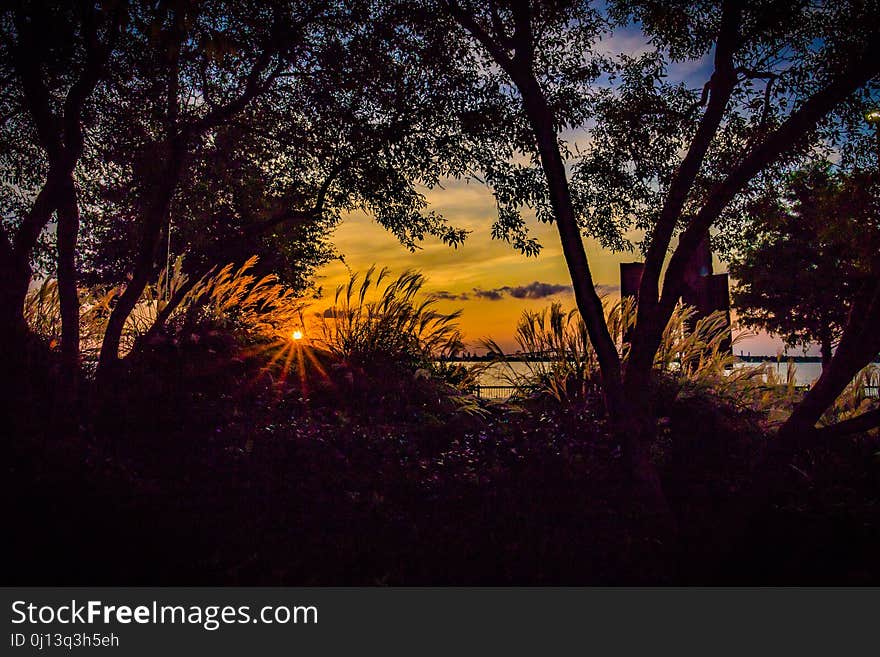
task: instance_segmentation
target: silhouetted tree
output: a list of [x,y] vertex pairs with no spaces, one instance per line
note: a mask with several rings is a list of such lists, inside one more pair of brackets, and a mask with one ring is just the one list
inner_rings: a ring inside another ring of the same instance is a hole
[[749,228],[740,240],[744,244],[730,263],[730,273],[737,282],[732,296],[740,318],[745,324],[781,336],[789,346],[820,345],[823,367],[827,367],[846,324],[854,294],[869,282],[871,253],[880,251],[880,217],[876,212],[876,203],[866,193],[865,180],[832,172],[828,163],[821,163],[812,168],[796,173],[783,189],[771,189],[751,205]]
[[[175,253],[186,252],[191,284],[212,266],[257,255],[290,284],[300,285],[329,254],[328,233],[345,211],[364,210],[411,248],[429,234],[456,245],[466,236],[430,210],[417,185],[436,186],[458,146],[448,135],[452,122],[449,96],[439,85],[425,85],[413,72],[413,50],[422,47],[370,3],[278,3],[253,6],[219,2],[192,14],[169,8],[159,15],[145,8],[140,29],[131,32],[117,93],[102,98],[102,147],[96,148],[95,165],[104,169],[96,176],[89,215],[93,268],[104,282],[130,277],[111,314],[98,368],[104,372],[117,358],[122,327],[146,285],[163,264],[170,226]],[[160,323],[171,313],[186,288],[160,314]]]
[[[58,260],[48,251],[55,235],[43,229],[58,202],[43,203],[45,221],[21,221],[22,208],[36,195],[47,163],[32,118],[23,111],[23,84],[9,86],[4,141],[12,147],[4,167],[8,182],[4,189],[4,216],[34,243],[22,251],[24,261],[37,259],[42,274],[64,277],[62,288],[77,290],[70,254],[76,251],[79,278],[86,284],[120,287],[101,349],[99,373],[103,374],[117,362],[123,327],[146,287],[165,264],[167,250],[184,255],[190,286],[215,265],[242,261],[255,254],[288,284],[303,287],[314,269],[332,255],[329,233],[344,213],[362,209],[413,249],[429,234],[455,246],[466,236],[428,208],[421,187],[435,187],[447,173],[460,173],[465,159],[457,111],[463,84],[452,66],[444,77],[426,81],[417,64],[423,59],[442,61],[441,43],[399,28],[403,20],[392,3],[283,2],[170,2],[105,5],[117,9],[118,36],[104,45],[104,84],[92,90],[87,129],[78,152],[78,167],[67,174],[78,190],[62,207],[82,218],[79,245],[58,231],[65,256]],[[3,65],[10,71],[38,46],[10,12],[3,27],[20,48],[3,51]],[[60,90],[82,56],[69,49],[50,54]],[[77,26],[59,8],[51,18],[75,40]],[[161,309],[157,331],[188,290],[185,286]],[[67,324],[76,328],[77,308],[63,302]],[[31,274],[15,282],[19,308]],[[17,330],[25,331],[20,311]]]
[[3,10],[0,28],[0,76],[4,81],[1,99],[3,120],[0,135],[2,142],[3,191],[2,196],[2,236],[0,242],[0,343],[13,355],[20,347],[24,331],[23,304],[31,278],[34,258],[38,256],[41,237],[54,212],[57,216],[57,268],[62,321],[62,354],[70,389],[74,389],[79,357],[79,306],[75,263],[79,222],[79,204],[74,172],[84,151],[85,123],[92,123],[92,95],[105,78],[107,64],[128,14],[125,1],[98,4],[87,2],[68,3],[18,2]]
[[[634,475],[654,497],[663,497],[646,446],[655,434],[651,387],[653,362],[664,329],[682,293],[689,264],[711,227],[729,224],[738,202],[763,181],[802,156],[818,142],[836,145],[843,139],[859,140],[857,125],[880,69],[876,54],[880,41],[878,7],[861,2],[812,3],[678,2],[612,2],[604,18],[582,2],[470,2],[451,0],[438,3],[470,35],[488,58],[482,62],[490,77],[499,68],[531,130],[531,151],[539,159],[547,184],[537,195],[549,199],[573,282],[576,299],[598,353],[608,409],[626,447]],[[607,243],[632,226],[645,230],[645,266],[638,297],[637,322],[631,334],[631,347],[624,372],[604,323],[580,234],[609,232]],[[589,82],[598,76],[589,56],[605,25],[630,26],[635,21],[654,48],[644,57],[623,58],[611,72],[621,85],[589,85],[594,101],[569,118],[556,111],[565,80]],[[583,161],[566,163],[559,133],[575,126],[595,127]],[[698,66],[708,56],[713,68],[703,88],[666,83],[669,66]],[[522,194],[520,202],[542,203]],[[575,167],[573,185],[568,171]]]
[[243,112],[272,87],[296,57],[312,45],[305,34],[328,9],[325,3],[287,3],[251,5],[247,3],[165,3],[134,5],[115,71],[112,92],[100,100],[101,139],[111,150],[105,153],[108,179],[126,179],[126,207],[132,211],[137,239],[125,287],[111,310],[99,358],[98,371],[101,376],[116,364],[124,325],[155,272],[163,236],[167,231],[175,200],[194,154],[212,141],[217,131]]

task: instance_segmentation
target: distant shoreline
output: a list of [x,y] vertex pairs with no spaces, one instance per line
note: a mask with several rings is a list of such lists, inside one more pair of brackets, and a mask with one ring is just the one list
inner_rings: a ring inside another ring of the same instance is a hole
[[[549,360],[542,356],[529,356],[517,354],[494,354],[481,355],[471,354],[446,358],[442,358],[442,362],[489,362],[493,361],[516,362],[533,362]],[[738,362],[758,363],[767,362],[821,363],[821,356],[760,355],[741,354],[734,356]],[[880,365],[880,361],[873,361],[872,364]]]
[[[736,359],[741,362],[783,362],[806,363],[822,363],[821,356],[811,356],[763,355],[737,355]],[[872,361],[872,364],[880,365],[880,361]]]

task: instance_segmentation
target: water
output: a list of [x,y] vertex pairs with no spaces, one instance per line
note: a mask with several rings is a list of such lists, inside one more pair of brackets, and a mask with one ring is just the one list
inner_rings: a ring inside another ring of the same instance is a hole
[[[530,372],[530,368],[539,365],[538,363],[529,363],[517,361],[511,361],[500,363],[490,363],[465,361],[460,363],[467,366],[480,365],[484,368],[479,377],[479,385],[510,385],[511,376],[525,375]],[[814,362],[794,363],[796,386],[810,386],[818,379],[821,373],[821,364]],[[776,369],[781,381],[786,379],[788,368],[788,362],[768,362],[766,366]],[[753,367],[758,365],[754,363],[736,363],[735,367]]]

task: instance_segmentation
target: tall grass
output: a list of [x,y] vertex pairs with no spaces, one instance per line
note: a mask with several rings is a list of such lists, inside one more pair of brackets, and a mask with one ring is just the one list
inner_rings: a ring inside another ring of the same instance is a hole
[[[719,311],[698,319],[696,308],[678,304],[665,330],[654,363],[655,372],[668,384],[672,383],[673,395],[700,393],[719,397],[727,403],[760,412],[771,425],[784,421],[804,393],[796,386],[796,365],[790,361],[785,372],[781,374],[777,362],[735,367],[736,358],[726,344],[735,345],[750,334],[731,335],[726,314]],[[599,372],[598,359],[577,309],[566,310],[557,302],[539,311],[524,311],[518,323],[513,337],[524,360],[522,369],[515,369],[510,362],[500,357],[491,366],[503,368],[502,377],[517,388],[519,397],[538,391],[565,405],[582,400],[591,393],[599,393]],[[823,419],[823,423],[831,423],[853,417],[878,405],[878,399],[866,391],[880,384],[880,368],[871,364],[858,374],[839,397]],[[615,341],[625,368],[628,349],[625,335],[635,324],[635,308],[632,299],[611,300],[606,297],[603,301],[610,334]],[[492,340],[484,340],[484,345],[493,353],[502,354],[501,348]]]
[[[598,389],[599,373],[598,358],[578,309],[566,310],[557,302],[539,311],[525,311],[518,322],[514,336],[519,351],[525,358],[525,367],[521,370],[514,369],[509,362],[500,359],[495,366],[504,368],[504,378],[524,392],[537,388],[562,403],[577,401]],[[727,347],[731,336],[726,313],[718,312],[699,319],[695,308],[679,303],[665,329],[654,362],[654,370],[683,389],[694,386],[711,387],[721,394],[736,395],[764,393],[775,385],[767,382],[765,367],[731,369],[736,359]],[[602,300],[609,331],[625,364],[629,348],[625,337],[635,324],[635,303],[628,298],[614,300],[607,297]],[[484,346],[494,353],[502,353],[500,347],[493,340],[484,340]],[[742,334],[732,338],[732,344],[744,338]]]
[[460,311],[449,314],[440,313],[436,309],[437,298],[422,292],[426,279],[422,274],[414,271],[406,271],[393,279],[387,267],[378,271],[374,265],[362,277],[353,273],[346,284],[338,287],[335,294],[333,306],[321,315],[322,344],[333,354],[341,360],[360,367],[393,364],[432,369],[436,361],[454,355],[462,348],[461,335],[457,325]]
[[[254,271],[259,259],[254,255],[238,268],[231,264],[212,270],[196,282],[186,294],[170,320],[180,328],[206,322],[221,328],[240,331],[252,338],[273,338],[281,334],[288,335],[293,327],[302,325],[303,300],[273,274],[257,277]],[[131,349],[136,340],[151,328],[165,305],[188,281],[182,267],[182,258],[178,258],[170,269],[161,271],[156,282],[147,286],[140,300],[125,325],[119,350],[123,356]],[[81,358],[86,368],[96,361],[110,312],[120,289],[80,289],[80,304]],[[61,322],[57,281],[48,278],[27,295],[24,310],[25,318],[32,331],[44,339],[53,348],[60,344]]]
[[[32,332],[40,337],[53,349],[60,345],[61,335],[61,319],[59,293],[57,281],[53,279],[45,279],[26,296],[24,307],[24,317]],[[117,291],[94,288],[80,290],[80,339],[81,359],[87,364],[96,361],[112,303]]]
[[[540,311],[524,311],[516,327],[514,337],[519,350],[527,359],[525,372],[516,370],[507,361],[499,361],[499,365],[505,369],[504,377],[522,393],[532,390],[536,387],[561,402],[583,399],[594,386],[598,365],[597,357],[589,338],[586,328],[577,310],[565,311],[560,303],[554,303]],[[484,340],[484,345],[493,353],[502,353],[502,349],[492,340]]]
[[197,317],[224,328],[243,331],[254,338],[274,338],[289,335],[293,328],[302,325],[302,313],[305,303],[295,290],[285,285],[273,274],[267,274],[259,277],[253,272],[258,262],[257,256],[253,256],[237,269],[231,263],[208,274],[198,281],[186,295],[177,312],[180,316]]
[[[880,405],[880,389],[880,367],[870,364],[858,373],[837,399],[834,404],[823,417],[822,424],[831,424],[855,417]],[[872,388],[875,392],[873,396],[868,394],[867,390]]]

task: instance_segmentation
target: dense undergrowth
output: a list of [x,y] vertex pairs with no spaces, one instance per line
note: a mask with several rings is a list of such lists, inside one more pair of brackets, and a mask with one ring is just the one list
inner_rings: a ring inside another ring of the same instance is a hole
[[[663,545],[646,528],[637,500],[631,498],[619,447],[608,429],[590,367],[537,372],[538,392],[504,404],[476,400],[465,392],[470,374],[452,366],[436,366],[423,339],[389,341],[389,316],[447,347],[457,339],[453,323],[424,302],[414,303],[422,279],[394,279],[390,300],[382,276],[355,281],[338,296],[332,316],[344,317],[311,343],[281,339],[270,330],[254,331],[252,322],[204,301],[183,311],[126,362],[111,385],[97,386],[86,379],[76,400],[65,399],[50,338],[33,336],[22,357],[27,373],[5,399],[10,411],[7,467],[11,555],[6,561],[5,582],[100,584],[608,584],[631,583],[878,583],[875,555],[880,544],[880,466],[872,436],[856,436],[801,455],[779,476],[785,483],[742,533],[725,521],[738,510],[779,414],[798,391],[784,382],[743,375],[738,387],[713,385],[713,365],[696,363],[678,346],[679,365],[660,367],[655,395],[659,434],[652,450],[677,521],[677,536]],[[692,355],[711,353],[716,325]],[[854,394],[837,412],[866,403]]]

